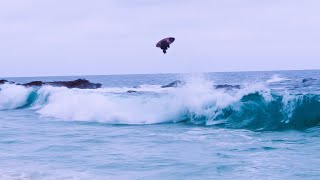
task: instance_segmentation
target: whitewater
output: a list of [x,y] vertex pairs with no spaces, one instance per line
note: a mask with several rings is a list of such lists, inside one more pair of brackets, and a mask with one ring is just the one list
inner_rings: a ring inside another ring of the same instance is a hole
[[[70,89],[63,87],[44,86],[40,87],[28,87],[7,83],[0,85],[0,179],[186,179],[229,179],[233,178],[244,179],[320,179],[320,157],[320,70],[308,71],[248,72],[222,73],[131,75],[48,77],[3,78],[14,82],[23,83],[38,80],[45,81],[72,80],[83,78],[103,85],[98,89]],[[163,87],[178,80],[184,82],[172,87]]]

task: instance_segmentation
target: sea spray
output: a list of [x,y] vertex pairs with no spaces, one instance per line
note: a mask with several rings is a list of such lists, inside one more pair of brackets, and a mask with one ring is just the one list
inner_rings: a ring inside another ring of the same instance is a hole
[[138,125],[142,124],[175,123],[180,122],[199,125],[210,126],[214,125],[229,128],[240,128],[258,130],[304,129],[318,125],[320,121],[320,108],[319,95],[313,94],[291,94],[286,91],[281,93],[273,91],[261,83],[245,85],[240,89],[227,90],[223,89],[214,89],[212,80],[200,75],[192,75],[184,78],[185,83],[181,87],[164,89],[159,85],[144,85],[131,88],[140,93],[127,93],[128,88],[105,88],[94,90],[85,90],[46,86],[39,88],[27,88],[15,85],[6,84],[1,86],[0,97],[0,106],[1,110],[28,108],[38,112],[40,116],[69,121],[78,121],[97,122],[109,124],[131,124]]
[[28,88],[16,85],[6,84],[0,86],[1,90],[0,91],[0,110],[10,110],[18,108],[23,106],[27,104],[28,103],[28,99],[31,94],[32,90],[32,88]]

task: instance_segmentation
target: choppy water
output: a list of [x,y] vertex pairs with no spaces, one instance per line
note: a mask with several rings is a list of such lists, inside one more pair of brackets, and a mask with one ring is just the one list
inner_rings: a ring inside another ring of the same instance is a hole
[[[6,78],[21,83],[37,80],[47,81],[60,80],[74,80],[78,78],[85,78],[93,82],[103,83],[103,89],[85,90],[54,87],[30,88],[9,84],[0,85],[0,179],[229,179],[233,178],[244,179],[320,179],[320,71],[281,71],[271,72],[213,73],[197,75],[179,74],[69,77]],[[175,80],[183,80],[186,84],[176,88],[160,88]],[[240,85],[241,89],[215,89],[213,85]],[[135,93],[127,93],[133,89]]]

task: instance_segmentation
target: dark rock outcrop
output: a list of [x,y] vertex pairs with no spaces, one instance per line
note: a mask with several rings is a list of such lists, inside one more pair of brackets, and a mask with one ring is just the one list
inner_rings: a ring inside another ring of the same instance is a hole
[[240,89],[241,88],[240,85],[231,85],[225,84],[223,85],[214,85],[214,88],[219,89],[225,89],[229,90],[236,89]]
[[5,80],[0,80],[0,85],[3,84],[7,83],[9,81]]
[[127,93],[133,93],[138,92],[133,90],[128,90]]
[[302,85],[305,87],[311,86],[316,80],[317,79],[311,78],[306,78],[302,80]]
[[161,86],[161,88],[177,87],[180,87],[185,84],[185,82],[178,80],[173,81],[172,83],[165,85]]
[[12,84],[14,84],[14,82],[2,79],[1,81],[0,79],[0,85],[3,84],[7,83]]
[[[214,85],[212,86],[216,89],[225,89],[229,90],[236,89],[241,89],[241,86],[239,85],[231,85],[225,84],[223,85]],[[176,80],[169,84],[161,86],[161,88],[177,87],[180,87],[186,84],[185,82],[178,80]]]
[[29,87],[32,86],[40,86],[45,85],[45,83],[41,81],[34,81],[24,84],[21,85]]
[[302,83],[310,82],[311,81],[315,81],[317,79],[311,78],[306,78],[302,80]]
[[77,79],[79,80],[71,81],[57,81],[44,83],[47,85],[47,84],[52,86],[61,87],[73,88],[86,89],[94,89],[101,88],[102,85],[99,83],[91,83],[90,81],[83,79]]
[[[49,85],[57,87],[77,88],[82,89],[97,89],[102,87],[102,84],[98,83],[91,83],[90,81],[83,79],[76,79],[78,80],[70,81],[57,81],[49,82],[37,81],[33,81],[28,83],[22,84],[17,84],[15,85],[20,85],[28,87],[40,87],[44,85]],[[13,83],[15,82],[10,82],[6,80],[0,80],[0,84],[9,83]]]

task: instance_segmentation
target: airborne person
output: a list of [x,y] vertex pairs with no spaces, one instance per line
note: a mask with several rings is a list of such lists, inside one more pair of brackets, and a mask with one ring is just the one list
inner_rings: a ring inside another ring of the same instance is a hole
[[175,40],[176,39],[172,37],[168,37],[168,38],[163,39],[156,44],[156,47],[158,47],[162,49],[164,54],[165,54],[167,49],[170,48],[170,44],[174,42]]

